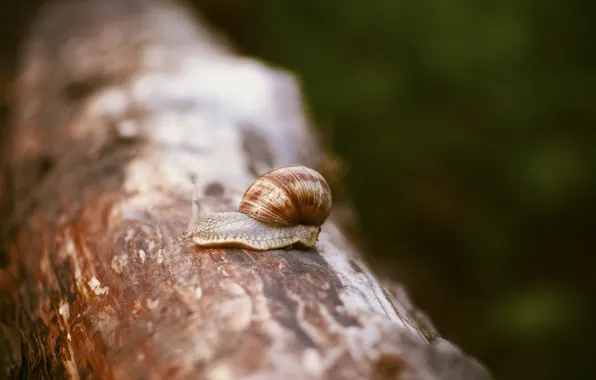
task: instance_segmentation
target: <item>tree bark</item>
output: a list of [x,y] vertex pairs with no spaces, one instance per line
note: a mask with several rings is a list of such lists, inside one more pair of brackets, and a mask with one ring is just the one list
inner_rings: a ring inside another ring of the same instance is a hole
[[[400,286],[379,281],[365,264],[355,242],[347,238],[354,229],[349,205],[333,177],[335,159],[322,148],[307,119],[295,78],[290,74],[237,55],[222,39],[211,34],[184,6],[168,1],[74,1],[52,3],[42,7],[25,41],[8,137],[2,156],[3,174],[0,184],[2,231],[0,240],[0,378],[141,379],[489,379],[484,367],[438,336],[431,324],[410,302]],[[201,249],[188,242],[177,241],[190,217],[193,188],[188,176],[196,176],[204,211],[234,211],[243,192],[256,176],[274,167],[297,163],[316,168],[334,183],[335,209],[324,226],[316,249],[255,252],[239,249]]]

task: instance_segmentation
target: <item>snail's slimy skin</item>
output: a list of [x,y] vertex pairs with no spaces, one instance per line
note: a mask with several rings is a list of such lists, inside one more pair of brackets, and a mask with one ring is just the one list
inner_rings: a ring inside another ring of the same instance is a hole
[[306,225],[275,226],[264,223],[239,212],[207,213],[200,212],[192,218],[185,233],[183,238],[190,238],[198,245],[204,247],[217,247],[242,248],[260,251],[285,248],[296,244],[309,248],[314,247],[322,227]]

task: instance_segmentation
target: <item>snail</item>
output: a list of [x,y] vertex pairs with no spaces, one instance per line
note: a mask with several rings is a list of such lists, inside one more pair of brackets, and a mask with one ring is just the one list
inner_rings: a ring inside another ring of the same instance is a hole
[[332,200],[330,187],[321,174],[310,168],[295,165],[278,168],[259,177],[247,189],[236,212],[202,213],[196,196],[192,203],[193,215],[182,238],[183,239],[191,238],[197,245],[205,247],[233,247],[261,251],[284,248],[296,245],[311,248],[316,244],[322,225],[331,212]]

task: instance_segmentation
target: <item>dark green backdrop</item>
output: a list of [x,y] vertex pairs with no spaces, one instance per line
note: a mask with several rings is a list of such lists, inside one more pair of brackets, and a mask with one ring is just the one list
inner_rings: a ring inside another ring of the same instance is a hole
[[596,158],[596,3],[522,0],[480,1],[450,0],[371,0],[367,2],[352,0],[251,0],[243,1],[199,0],[213,23],[228,33],[243,52],[291,69],[301,77],[314,120],[329,138],[334,149],[345,158],[347,169],[346,183],[359,212],[375,262],[388,274],[407,283],[418,305],[428,311],[441,332],[487,364],[499,379],[586,379],[596,375],[593,343],[596,318],[592,305],[596,287],[595,172]]

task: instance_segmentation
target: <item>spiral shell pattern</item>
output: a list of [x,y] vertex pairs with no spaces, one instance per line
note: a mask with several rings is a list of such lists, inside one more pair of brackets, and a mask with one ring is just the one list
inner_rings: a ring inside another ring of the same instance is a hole
[[284,226],[300,224],[321,226],[330,214],[332,203],[331,189],[323,176],[313,169],[297,165],[279,168],[271,171],[258,178],[246,191],[237,211],[263,222],[272,225]]

